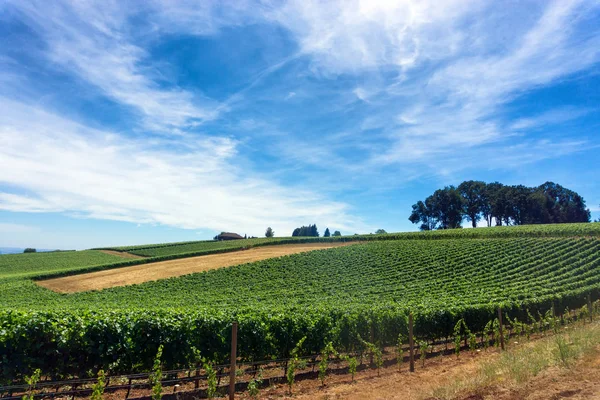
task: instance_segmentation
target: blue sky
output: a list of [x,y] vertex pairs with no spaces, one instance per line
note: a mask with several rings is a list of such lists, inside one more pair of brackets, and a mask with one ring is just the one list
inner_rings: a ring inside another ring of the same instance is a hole
[[287,237],[296,226],[312,223],[348,234],[370,232],[378,228],[394,231],[417,229],[408,221],[411,205],[440,187],[470,179],[532,185],[552,180],[582,194],[596,219],[600,214],[600,167],[598,161],[600,117],[600,3],[596,1],[332,1],[97,1],[1,1],[0,5],[0,246],[79,249],[107,245],[206,239],[223,230],[262,236],[268,225],[279,235]]

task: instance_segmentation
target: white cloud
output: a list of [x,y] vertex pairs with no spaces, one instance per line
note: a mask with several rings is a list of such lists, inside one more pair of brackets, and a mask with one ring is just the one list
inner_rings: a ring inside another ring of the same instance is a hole
[[[37,32],[45,43],[44,52],[50,62],[64,70],[69,71],[88,83],[98,88],[107,96],[122,104],[133,108],[142,116],[145,128],[167,132],[175,132],[179,129],[194,126],[204,121],[214,119],[223,108],[216,102],[206,97],[199,91],[184,90],[171,83],[165,87],[164,82],[170,78],[160,73],[145,50],[136,43],[135,28],[128,24],[130,18],[136,16],[136,7],[127,7],[125,3],[111,1],[98,3],[90,2],[33,2],[13,2],[28,25]],[[140,32],[136,32],[139,42]]]
[[580,118],[590,113],[593,110],[585,109],[579,109],[572,107],[563,107],[551,110],[532,117],[518,119],[513,123],[511,125],[511,129],[516,130],[524,130],[552,125],[557,125]]
[[313,57],[316,68],[326,73],[354,72],[367,68],[378,68],[383,66],[412,67],[422,58],[442,58],[456,51],[463,38],[458,30],[454,29],[454,25],[464,17],[474,13],[481,8],[480,2],[458,0],[432,1],[341,0],[323,2],[310,0],[291,0],[281,7],[273,9],[266,13],[267,18],[276,21],[289,29],[297,38],[303,52]]
[[188,229],[235,230],[258,234],[269,224],[280,234],[285,235],[299,225],[316,222],[346,230],[364,231],[368,229],[361,221],[351,215],[346,204],[329,200],[313,192],[295,187],[286,187],[255,176],[251,171],[243,170],[237,166],[237,143],[230,138],[188,137],[186,146],[179,146],[166,140],[138,140],[121,137],[108,132],[92,129],[32,107],[0,98],[0,108],[6,111],[0,117],[0,170],[11,172],[0,175],[0,182],[20,188],[31,194],[27,196],[0,191],[0,210],[32,212],[44,211],[67,212],[76,216],[143,223],[154,223]]
[[363,88],[358,87],[353,90],[353,92],[357,98],[365,102],[369,102],[369,100],[370,94]]
[[[393,146],[376,160],[390,163],[399,162],[429,161],[435,157],[439,162],[457,150],[491,145],[504,147],[517,143],[514,131],[523,127],[516,126],[506,129],[501,118],[503,106],[525,92],[555,82],[592,66],[600,60],[600,35],[586,35],[583,39],[576,36],[577,25],[572,22],[584,17],[588,8],[575,1],[558,1],[549,5],[532,27],[522,35],[511,36],[511,45],[504,52],[464,54],[450,58],[446,64],[436,70],[428,79],[416,78],[420,89],[407,110],[400,111],[400,120],[411,125],[400,127],[392,136]],[[568,117],[564,115],[547,115],[535,123],[551,123],[553,119],[575,118],[584,114],[585,110],[570,109]],[[401,96],[402,84],[393,87],[396,95]]]
[[[436,170],[458,150],[477,149],[493,145],[497,149],[520,143],[520,124],[533,122],[523,121],[507,128],[503,107],[524,93],[558,81],[590,68],[600,60],[600,29],[592,21],[598,10],[598,2],[578,0],[558,0],[551,2],[523,2],[506,5],[500,2],[472,1],[392,1],[364,0],[319,2],[292,0],[265,13],[266,17],[286,27],[300,45],[301,52],[310,58],[312,71],[320,78],[355,77],[359,84],[352,92],[356,98],[385,110],[387,142],[380,142],[377,150],[370,154],[370,166],[423,162]],[[572,118],[585,112],[573,108],[570,112]],[[377,116],[370,115],[364,120],[377,121]],[[360,84],[365,81],[370,81],[368,90]],[[389,111],[396,109],[395,119]]]
[[7,223],[0,223],[0,233],[12,234],[27,233],[34,233],[41,232],[41,228],[34,226],[21,224]]

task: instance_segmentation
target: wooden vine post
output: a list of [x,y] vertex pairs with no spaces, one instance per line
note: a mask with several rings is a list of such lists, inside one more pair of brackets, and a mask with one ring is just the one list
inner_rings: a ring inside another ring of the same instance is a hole
[[409,314],[409,348],[410,372],[414,372],[415,368],[414,361],[414,348],[413,327],[413,316],[412,312],[410,313]]
[[230,371],[229,384],[229,399],[234,400],[235,394],[236,369],[237,347],[237,337],[238,323],[234,321],[232,325],[231,346]]
[[502,312],[502,308],[500,307],[498,307],[498,314],[499,330],[501,349],[504,350],[505,350],[505,346],[503,332],[503,325]]
[[588,296],[588,310],[590,321],[591,323],[593,320],[593,308],[591,299],[591,295],[589,293]]

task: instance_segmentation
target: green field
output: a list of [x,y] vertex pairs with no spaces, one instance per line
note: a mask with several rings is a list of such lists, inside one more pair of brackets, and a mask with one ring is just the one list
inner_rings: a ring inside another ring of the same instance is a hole
[[[226,360],[229,349],[228,335],[232,320],[239,321],[239,354],[245,361],[287,357],[297,341],[306,336],[305,353],[317,353],[331,340],[338,350],[352,351],[361,346],[357,336],[369,337],[372,329],[375,340],[382,345],[396,342],[399,333],[406,334],[406,320],[409,310],[415,315],[417,336],[425,341],[451,336],[457,319],[464,318],[471,330],[479,332],[494,316],[500,304],[511,318],[528,319],[528,311],[534,316],[545,313],[553,306],[560,311],[585,305],[588,295],[597,300],[600,296],[600,224],[566,225],[454,230],[442,232],[376,235],[349,237],[367,241],[356,245],[290,256],[137,285],[76,294],[57,294],[38,286],[30,279],[36,264],[41,276],[50,269],[32,261],[26,273],[18,274],[19,267],[0,260],[0,307],[0,347],[2,380],[18,379],[38,367],[53,377],[83,376],[104,367],[118,373],[149,369],[158,344],[165,344],[166,368],[185,367],[191,362],[195,346],[205,356],[220,362]],[[80,254],[82,265],[56,261],[56,270],[93,267],[104,260],[94,259],[96,252],[63,253],[64,257]],[[195,243],[158,248],[186,249]]]
[[0,280],[5,278],[30,277],[68,271],[88,266],[92,267],[100,265],[122,262],[123,258],[118,256],[106,254],[99,251],[91,250],[85,251],[53,252],[18,254],[14,254],[0,255]]

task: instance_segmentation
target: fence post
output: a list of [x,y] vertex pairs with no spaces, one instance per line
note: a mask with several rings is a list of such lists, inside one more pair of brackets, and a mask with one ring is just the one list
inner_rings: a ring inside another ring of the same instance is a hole
[[505,350],[504,338],[503,333],[503,326],[502,311],[501,307],[498,307],[498,314],[499,326],[499,330],[501,349],[504,350]]
[[237,335],[238,323],[233,321],[232,328],[231,347],[230,370],[229,395],[229,400],[234,400],[235,392],[236,369],[237,347]]
[[588,309],[590,320],[591,323],[593,320],[593,310],[591,298],[591,294],[588,294]]
[[409,314],[409,352],[410,368],[410,372],[414,372],[415,368],[414,363],[414,348],[413,327],[413,316],[412,312],[410,313]]

